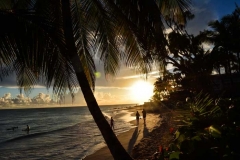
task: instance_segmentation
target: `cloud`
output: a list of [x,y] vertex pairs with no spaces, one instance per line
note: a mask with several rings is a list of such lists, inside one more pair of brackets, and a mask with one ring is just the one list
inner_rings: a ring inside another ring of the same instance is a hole
[[10,99],[11,97],[11,93],[7,93],[3,95],[5,96],[1,97],[5,99]]
[[161,72],[159,71],[153,71],[149,73],[149,75],[153,75],[158,74]]
[[[127,92],[122,91],[116,91],[116,89],[110,88],[112,89],[101,91],[96,91],[95,90],[94,95],[96,99],[98,104],[101,105],[119,104],[124,104],[135,103],[137,102],[132,101],[132,99]],[[74,99],[73,100],[70,94],[66,94],[62,103],[62,105],[67,104],[69,105],[70,104],[76,105],[85,106],[86,104],[85,100],[81,91],[80,91],[74,95]]]
[[[19,87],[14,85],[12,86],[5,86],[5,88],[14,89],[18,89]],[[2,87],[3,87],[3,86],[2,85]]]
[[44,93],[40,93],[31,100],[35,103],[50,103],[51,101],[50,95]]
[[194,35],[199,34],[199,32],[205,29],[208,29],[208,23],[213,20],[215,20],[218,18],[217,13],[216,11],[212,9],[212,4],[209,3],[212,1],[207,0],[203,1],[195,0],[193,2],[193,7],[192,11],[195,16],[193,20],[189,21],[186,28],[189,33]]
[[28,105],[33,104],[31,105],[38,104],[50,104],[52,101],[51,97],[50,96],[50,95],[43,93],[39,93],[38,95],[31,99],[31,98],[23,96],[25,95],[23,94],[17,94],[15,98],[13,97],[12,97],[11,93],[5,93],[0,99],[0,103],[2,106],[15,105]]
[[7,93],[5,94],[4,95],[4,96],[0,98],[0,104],[2,105],[6,105],[13,104],[13,101],[11,99],[11,93]]
[[25,97],[24,94],[18,94],[15,99],[13,99],[14,104],[30,104],[32,101],[32,99],[28,97]]
[[[16,85],[11,85],[13,86],[5,86],[5,88],[14,89],[18,89],[20,87]],[[36,89],[37,87],[38,89],[41,88],[46,88],[46,86],[40,85],[36,85],[32,87]],[[1,87],[3,87],[2,85]]]
[[133,75],[129,76],[117,77],[116,79],[120,80],[121,79],[133,79],[140,78],[142,76],[140,75]]
[[120,89],[126,90],[130,89],[127,87],[123,87],[111,86],[113,87],[105,86],[96,86],[96,88],[95,86],[96,90],[101,90],[102,89],[106,90],[113,89]]
[[[124,76],[115,78],[118,80],[125,79],[137,79],[141,78],[146,77],[146,76],[147,75],[139,74],[138,75],[134,74],[136,75]],[[159,75],[159,71],[158,70],[154,70],[156,71],[153,71],[149,73],[148,74],[147,76],[149,77],[151,77],[153,75]]]
[[97,92],[94,94],[98,103],[100,104],[98,105],[111,104],[126,104],[135,103],[129,94],[117,94],[119,95],[112,93],[111,91],[106,93],[104,92]]
[[116,100],[116,96],[111,94],[110,92],[106,93],[102,92],[95,92],[95,94],[94,94],[96,99],[98,100],[96,101],[100,101],[111,102],[112,100]]

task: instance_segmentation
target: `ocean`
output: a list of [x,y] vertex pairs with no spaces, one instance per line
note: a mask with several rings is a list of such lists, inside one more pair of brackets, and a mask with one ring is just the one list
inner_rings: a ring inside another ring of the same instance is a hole
[[[106,145],[87,107],[61,107],[57,108],[44,108],[10,109],[0,109],[0,160],[52,160],[80,160],[84,158],[88,155],[92,154]],[[116,136],[135,127],[129,122],[135,118],[125,109],[133,105],[113,105],[111,106],[100,106],[103,113],[108,120],[112,116],[115,122],[115,130]],[[26,128],[26,124],[30,126],[30,131],[21,131]],[[12,130],[11,128],[13,127],[19,127]]]

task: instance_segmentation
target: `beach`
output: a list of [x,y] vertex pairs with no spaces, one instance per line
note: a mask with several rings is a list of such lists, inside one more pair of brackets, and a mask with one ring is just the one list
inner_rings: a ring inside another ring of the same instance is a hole
[[[164,146],[162,147],[167,147],[172,140],[173,136],[169,131],[170,128],[176,128],[176,124],[174,122],[172,117],[178,113],[171,111],[165,111],[160,114],[161,113],[147,113],[146,124],[145,126],[142,119],[140,119],[140,123],[139,123],[138,127],[132,129],[119,135],[118,138],[121,143],[126,150],[132,157],[133,159],[138,160],[142,160],[151,159],[153,154],[157,151],[158,151],[160,145]],[[94,159],[103,160],[113,160],[113,158],[108,148],[109,147],[105,147],[92,154],[83,159],[86,160],[96,160]],[[130,109],[130,111],[137,111],[135,110],[141,111],[140,108],[132,108],[134,109]],[[134,124],[135,125],[136,125],[136,121],[135,120],[130,122]]]
[[[166,129],[166,125],[163,124],[163,118],[160,117],[160,113],[147,113],[146,121],[146,125],[144,125],[141,112],[142,108],[141,107],[137,107],[135,108],[130,108],[129,111],[134,113],[131,115],[135,115],[137,109],[141,116],[139,121],[139,125],[137,126],[136,121],[136,120],[131,121],[132,124],[136,125],[137,127],[132,129],[117,136],[119,140],[128,153],[135,159],[140,158],[141,160],[142,153],[144,153],[150,146],[145,146],[146,140],[150,139],[152,138],[151,133],[160,128],[165,131]],[[101,160],[113,160],[113,158],[107,146],[92,154],[83,159],[86,160],[92,160],[96,159]],[[156,149],[149,153],[154,153],[158,148],[157,146]],[[142,146],[144,146],[146,148],[142,148]]]
[[[137,126],[136,128],[132,128],[132,129],[117,136],[119,140],[128,153],[131,154],[133,147],[140,142],[143,138],[148,136],[150,132],[152,132],[155,128],[159,126],[161,122],[161,120],[158,114],[156,114],[150,113],[152,114],[147,114],[146,123],[146,125],[145,126],[142,117],[139,121],[139,125],[137,125],[135,120],[130,122]],[[101,160],[111,160],[113,159],[108,148],[109,147],[105,147],[92,154],[83,159],[86,160],[92,160],[96,159]]]

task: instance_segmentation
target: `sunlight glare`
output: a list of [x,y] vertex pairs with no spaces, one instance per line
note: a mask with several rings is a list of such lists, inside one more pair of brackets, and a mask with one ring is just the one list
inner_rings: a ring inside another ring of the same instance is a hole
[[139,81],[135,82],[131,88],[131,94],[133,99],[136,100],[140,103],[148,102],[151,97],[153,94],[153,84],[152,86],[149,82],[143,81]]

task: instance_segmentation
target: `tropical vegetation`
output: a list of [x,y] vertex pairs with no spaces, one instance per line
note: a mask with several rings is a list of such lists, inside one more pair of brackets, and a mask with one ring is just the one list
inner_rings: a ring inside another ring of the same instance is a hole
[[[239,69],[240,63],[239,59],[240,41],[239,37],[240,25],[240,9],[237,5],[233,13],[223,17],[219,20],[209,22],[210,29],[202,31],[197,35],[190,35],[186,32],[182,33],[174,31],[168,34],[168,44],[169,48],[168,53],[170,57],[166,57],[166,64],[171,64],[174,68],[171,72],[164,70],[161,77],[155,82],[155,98],[163,89],[161,88],[168,88],[167,91],[170,92],[181,89],[178,87],[180,87],[184,90],[195,92],[199,92],[203,90],[217,97],[218,96],[233,97],[240,96],[236,94],[240,87],[239,80]],[[160,81],[161,84],[166,83],[163,86],[159,87]],[[204,46],[210,46],[208,48]]]
[[208,94],[202,92],[195,94],[191,99],[190,97],[185,105],[189,108],[189,113],[183,117],[175,117],[176,120],[181,119],[182,124],[178,126],[178,128],[173,136],[172,144],[171,142],[168,147],[164,147],[160,152],[157,159],[160,160],[168,159],[171,160],[196,160],[207,159],[230,160],[236,160],[240,158],[239,149],[237,142],[240,140],[240,120],[239,99],[232,100],[226,99],[217,99],[216,101]]
[[[167,62],[171,64],[176,68],[171,72],[164,71],[163,77],[158,78],[154,85],[154,95],[151,101],[162,103],[166,103],[173,108],[178,109],[183,109],[187,111],[188,115],[181,118],[182,124],[178,126],[171,144],[167,147],[161,150],[158,159],[183,160],[214,159],[225,160],[236,160],[240,158],[238,143],[240,140],[240,110],[239,91],[240,87],[239,60],[240,39],[238,35],[240,30],[240,8],[236,5],[236,9],[230,14],[218,20],[209,23],[210,30],[205,30],[196,35],[189,35],[186,33],[182,34],[177,32],[173,32],[169,34],[168,42],[170,47],[169,52],[172,56]],[[159,101],[159,93],[166,90],[170,93]],[[204,44],[210,44],[212,48],[204,49]]]
[[29,93],[34,86],[40,82],[46,85],[47,88],[53,85],[53,91],[60,96],[68,90],[74,99],[74,93],[80,86],[89,109],[106,142],[114,159],[125,160],[132,159],[121,145],[102,113],[93,94],[95,82],[95,74],[96,68],[93,60],[94,56],[98,56],[103,63],[106,75],[110,74],[115,75],[119,69],[122,61],[128,66],[136,69],[138,72],[146,74],[151,70],[151,65],[154,61],[163,64],[163,60],[166,55],[166,39],[164,31],[166,26],[180,30],[183,28],[187,20],[191,18],[190,9],[190,0],[160,0],[156,1],[152,0],[144,1],[122,0],[118,1],[106,0],[81,0],[77,1],[61,0],[2,0],[0,3],[0,20],[3,22],[0,27],[0,79],[13,73],[17,74],[17,83],[21,92]]

